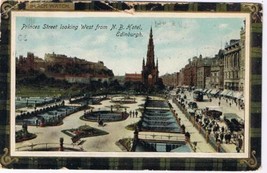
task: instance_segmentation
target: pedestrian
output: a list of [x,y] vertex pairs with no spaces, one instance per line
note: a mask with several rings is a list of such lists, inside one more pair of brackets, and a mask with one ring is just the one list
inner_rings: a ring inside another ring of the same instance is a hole
[[135,113],[136,117],[137,119],[138,113],[137,109]]
[[[125,113],[121,112],[121,119],[124,119],[124,114]],[[99,121],[99,120],[98,119],[98,121]]]
[[185,127],[184,124],[181,125],[182,132],[184,135],[185,131]]
[[219,135],[216,131],[215,135],[215,139],[217,143],[218,141]]
[[224,133],[225,129],[223,125],[221,128],[221,132]]
[[206,128],[206,129],[209,135],[211,134],[211,128],[207,127]]
[[[216,134],[217,130],[217,128],[215,124],[213,127],[213,133]],[[217,140],[216,139],[216,141],[217,141]]]
[[220,105],[220,100],[218,103],[219,107]]
[[229,106],[231,107],[231,102],[229,102]]
[[213,125],[211,121],[209,124],[209,128],[212,129]]
[[200,117],[198,113],[196,116],[197,121],[199,118],[200,120]]
[[243,141],[241,136],[239,136],[238,141],[238,145],[239,149],[241,149],[243,144]]
[[223,143],[224,135],[224,133],[220,133],[220,137],[221,143]]
[[231,132],[228,132],[229,136],[229,145],[231,143],[231,139],[232,135]]
[[199,125],[202,127],[203,127],[202,120],[200,119],[199,121]]
[[231,135],[229,131],[225,136],[226,145],[227,144],[229,144],[231,140]]
[[35,122],[36,126],[37,128],[39,124],[39,123],[38,119],[37,118]]
[[200,118],[196,117],[195,118],[196,123],[198,123],[199,119]]
[[240,149],[237,145],[236,148],[237,153],[241,152],[240,151]]

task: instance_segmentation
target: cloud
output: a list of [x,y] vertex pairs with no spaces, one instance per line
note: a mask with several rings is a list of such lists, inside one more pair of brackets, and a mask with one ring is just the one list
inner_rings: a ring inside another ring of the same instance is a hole
[[[192,56],[196,56],[196,51],[192,51],[192,48],[188,47],[186,48],[178,48],[171,50],[165,50],[161,52],[158,54],[159,68],[160,75],[162,75],[166,73],[171,73],[180,71],[188,62],[188,59],[194,57]],[[170,52],[172,53],[167,53]]]
[[[109,37],[107,33],[103,33],[99,34],[98,33],[94,33],[94,31],[92,31],[92,32],[85,35],[81,33],[77,33],[79,39],[80,38],[79,42],[80,46],[84,47],[85,48],[89,48],[87,47],[93,48],[97,47],[102,46],[108,42],[110,38]],[[73,42],[77,44],[77,42],[73,41]]]
[[188,43],[192,41],[193,41],[192,33],[194,33],[198,26],[197,22],[195,20],[189,19],[187,20],[170,22],[166,24],[166,27],[161,27],[154,32],[156,33],[155,40],[155,44],[160,44],[158,45],[167,44],[171,44],[179,42],[182,44]]
[[240,31],[238,30],[231,30],[231,31],[222,36],[221,35],[221,40],[223,48],[224,48],[226,42],[228,42],[232,39],[240,39]]
[[220,29],[224,29],[228,27],[229,25],[230,24],[223,23],[221,24],[219,24],[218,27]]
[[139,58],[128,60],[130,59],[125,58],[123,59],[112,59],[112,61],[105,61],[105,64],[107,67],[112,69],[114,73],[114,75],[124,75],[126,73],[141,73],[142,65],[142,58],[137,59]]

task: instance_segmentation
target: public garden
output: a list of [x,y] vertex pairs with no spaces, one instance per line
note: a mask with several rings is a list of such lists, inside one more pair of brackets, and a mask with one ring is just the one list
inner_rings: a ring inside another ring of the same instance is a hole
[[[200,152],[204,153],[219,152],[227,153],[230,152],[243,152],[244,146],[242,131],[243,127],[237,129],[231,128],[228,123],[233,123],[231,115],[238,112],[239,107],[233,105],[229,108],[229,103],[226,103],[225,98],[221,98],[220,103],[227,116],[221,117],[222,113],[215,117],[205,112],[206,106],[215,106],[219,103],[219,98],[212,97],[213,101],[210,101],[208,96],[203,96],[206,100],[202,102],[197,102],[197,107],[192,108],[192,104],[193,100],[191,92],[187,91],[175,93],[171,91],[165,95],[158,96],[121,94],[113,95],[108,94],[95,96],[81,95],[66,99],[55,99],[54,102],[25,107],[17,109],[16,120],[16,136],[21,137],[17,140],[16,147],[16,151],[47,151],[50,147],[52,151],[74,151],[97,152],[123,152],[127,151],[142,152],[146,151],[161,152]],[[239,119],[243,120],[243,113],[239,111],[238,115]],[[27,124],[27,133],[25,133],[25,124]]]

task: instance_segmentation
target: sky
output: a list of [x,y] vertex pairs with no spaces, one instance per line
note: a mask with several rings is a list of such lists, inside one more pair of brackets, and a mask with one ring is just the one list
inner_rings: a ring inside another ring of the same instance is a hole
[[[15,53],[16,57],[20,55],[26,56],[27,52],[31,52],[42,59],[45,53],[49,53],[64,54],[70,57],[75,57],[94,62],[103,61],[106,67],[113,70],[114,75],[123,75],[126,73],[140,73],[142,69],[142,59],[146,58],[150,27],[153,31],[155,59],[158,59],[160,75],[177,72],[188,63],[188,59],[194,56],[213,57],[217,54],[220,48],[224,48],[225,43],[232,39],[240,39],[240,30],[243,25],[244,17],[226,18],[221,17],[217,18],[203,17],[199,18],[185,17],[157,17],[157,14],[149,17],[130,17],[126,16],[118,17],[94,17],[90,16],[74,17],[42,17],[34,16],[30,17],[16,16],[16,22]],[[118,35],[122,33],[129,33],[133,36]],[[82,29],[82,25],[87,25],[87,29]],[[67,27],[62,29],[61,25]]]

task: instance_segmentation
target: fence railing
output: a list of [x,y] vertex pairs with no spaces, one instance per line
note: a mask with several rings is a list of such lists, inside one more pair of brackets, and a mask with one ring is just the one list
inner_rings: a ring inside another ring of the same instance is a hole
[[[16,150],[19,151],[60,151],[60,144],[58,143],[35,143],[37,144],[25,145],[27,146],[17,147]],[[69,150],[72,151],[84,151],[82,147],[82,146],[75,144],[65,144],[64,142],[63,149],[67,151]]]
[[139,139],[154,140],[171,141],[169,142],[174,141],[185,141],[185,137],[184,134],[177,135],[173,135],[169,134],[170,135],[165,134],[167,135],[158,134],[152,133],[154,134],[140,134],[138,135]]

